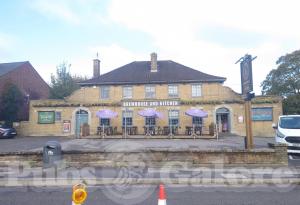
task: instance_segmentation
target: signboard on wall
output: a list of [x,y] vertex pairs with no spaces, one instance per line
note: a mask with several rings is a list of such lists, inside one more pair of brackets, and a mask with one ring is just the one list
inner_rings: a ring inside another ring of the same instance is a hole
[[64,120],[63,123],[63,133],[67,133],[71,132],[71,121],[69,120]]
[[38,111],[38,123],[41,124],[53,124],[55,121],[55,112],[53,111]]
[[252,108],[252,121],[272,121],[273,119],[273,108],[271,107],[262,107],[260,108]]
[[176,100],[157,100],[153,101],[124,101],[122,104],[123,107],[150,107],[167,106],[179,106],[180,104],[180,102]]
[[245,95],[250,92],[253,91],[253,86],[252,69],[252,59],[251,55],[245,55],[245,56],[241,62],[240,65],[241,78],[242,94]]

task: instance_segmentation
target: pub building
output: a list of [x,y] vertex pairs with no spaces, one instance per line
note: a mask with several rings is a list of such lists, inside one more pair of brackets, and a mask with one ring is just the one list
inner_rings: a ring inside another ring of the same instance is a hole
[[[50,135],[63,136],[101,135],[103,129],[107,135],[122,135],[125,127],[129,134],[136,135],[167,135],[171,134],[180,135],[190,135],[192,131],[196,129],[198,135],[204,135],[209,134],[210,128],[215,127],[221,132],[245,136],[245,116],[243,96],[223,84],[226,78],[207,74],[170,60],[157,60],[157,54],[152,52],[150,61],[135,61],[104,74],[100,75],[100,59],[93,59],[93,78],[80,83],[81,88],[63,100],[31,100],[30,105],[30,121],[20,123],[20,131],[23,135],[32,136]],[[252,102],[252,122],[254,136],[273,136],[272,124],[282,112],[282,99],[277,96],[257,96]]]

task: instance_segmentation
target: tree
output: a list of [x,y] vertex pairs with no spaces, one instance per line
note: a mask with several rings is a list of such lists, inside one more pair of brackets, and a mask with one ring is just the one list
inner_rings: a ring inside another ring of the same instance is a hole
[[5,86],[5,89],[2,95],[1,100],[1,111],[2,117],[7,125],[12,126],[12,123],[18,120],[18,115],[20,108],[22,108],[24,102],[23,95],[17,86],[13,84],[9,84]]
[[261,83],[262,89],[262,94],[271,94],[276,95],[287,96],[296,94],[300,94],[300,50],[297,50],[290,54],[284,55],[286,56],[281,56],[276,63],[279,67],[277,69],[273,69],[267,76],[265,80]]
[[284,114],[291,114],[300,113],[300,101],[299,103],[300,95],[300,49],[292,53],[282,56],[277,60],[276,64],[278,65],[277,69],[272,69],[265,79],[261,84],[262,90],[262,95],[279,95],[285,98],[283,101],[283,106]]
[[[76,83],[78,82],[85,79],[79,76],[72,76],[68,70],[67,71],[67,66],[65,62],[64,62],[57,66],[56,75],[51,74],[51,81],[50,98],[55,99],[62,99],[67,96],[69,96],[71,93],[80,88],[80,86]],[[70,64],[68,67],[70,68]]]
[[300,114],[300,94],[295,94],[297,95],[293,95],[289,96],[283,100],[283,113],[286,114]]

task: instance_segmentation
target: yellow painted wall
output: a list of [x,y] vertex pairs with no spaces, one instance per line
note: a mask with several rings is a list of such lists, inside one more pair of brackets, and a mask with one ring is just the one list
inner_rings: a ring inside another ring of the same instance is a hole
[[[90,114],[89,122],[91,135],[96,134],[99,121],[96,115],[97,111],[103,109],[110,109],[118,113],[118,118],[111,120],[111,125],[118,128],[118,131],[121,132],[122,115],[122,106],[104,106],[103,103],[121,103],[122,99],[122,86],[110,86],[110,98],[106,100],[100,99],[100,88],[96,86],[94,87],[84,87],[76,91],[64,100],[34,100],[30,102],[30,117],[29,122],[21,122],[19,129],[19,133],[26,135],[74,135],[75,119],[75,114],[77,110],[82,109],[87,110]],[[218,108],[225,107],[230,110],[231,128],[231,132],[240,135],[245,135],[245,126],[244,122],[239,122],[239,116],[244,116],[244,107],[241,96],[233,91],[229,88],[219,83],[202,83],[202,97],[193,98],[191,92],[191,84],[177,84],[179,87],[179,98],[176,99],[186,103],[184,105],[176,106],[170,106],[156,107],[157,110],[163,113],[164,119],[157,119],[157,125],[162,127],[168,125],[168,110],[173,109],[180,111],[180,123],[181,129],[179,130],[180,134],[184,134],[186,126],[191,126],[192,122],[192,117],[185,115],[185,111],[194,107],[203,109],[208,112],[208,118],[204,118],[204,125],[207,130],[210,123],[215,122],[215,113]],[[277,120],[278,116],[282,113],[281,99],[277,97],[259,97],[254,101],[266,101],[266,103],[253,104],[252,107],[273,107],[273,121],[258,122],[253,122],[253,134],[259,136],[272,136],[274,132],[272,128],[272,122]],[[61,121],[50,124],[37,124],[38,111],[52,111],[61,112]],[[138,115],[138,111],[144,109],[143,107],[133,107],[133,120],[133,124],[138,127],[139,134],[143,134],[144,118]],[[164,84],[160,84],[156,86],[156,100],[161,100],[172,99],[168,97],[168,85]],[[145,100],[145,85],[135,85],[133,88],[133,100]],[[62,133],[63,120],[71,120],[71,133]],[[192,102],[203,102],[203,105],[196,105]],[[232,101],[239,101],[239,103],[235,103]],[[270,103],[272,100],[277,102]]]

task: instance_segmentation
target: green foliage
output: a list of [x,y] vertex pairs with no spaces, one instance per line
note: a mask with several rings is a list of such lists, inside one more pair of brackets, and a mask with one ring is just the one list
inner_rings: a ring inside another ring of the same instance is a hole
[[283,100],[283,113],[286,114],[300,114],[300,94],[295,94],[297,95],[292,95],[287,97],[287,98]]
[[281,56],[276,63],[278,65],[277,69],[273,69],[267,76],[265,80],[261,83],[262,91],[262,95],[279,95],[285,97],[283,101],[283,114],[291,114],[300,113],[300,54],[300,49],[290,54],[286,54],[285,56]]
[[5,86],[5,89],[2,95],[1,100],[1,111],[2,117],[7,125],[11,126],[14,121],[17,121],[18,117],[18,113],[23,104],[23,95],[17,86],[13,84],[9,84]]
[[[51,81],[50,98],[55,99],[62,99],[65,97],[69,96],[71,93],[80,88],[80,86],[76,83],[78,82],[86,79],[79,76],[72,76],[68,70],[65,62],[64,62],[57,66],[56,75],[51,74]],[[70,68],[70,64],[68,67]]]
[[276,63],[278,66],[278,68],[271,71],[270,72],[262,83],[261,85],[262,89],[262,94],[265,95],[276,95],[287,96],[291,95],[298,94],[300,93],[300,50],[297,50],[290,54],[284,55],[286,56],[281,56]]

